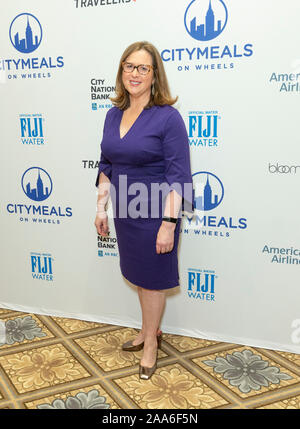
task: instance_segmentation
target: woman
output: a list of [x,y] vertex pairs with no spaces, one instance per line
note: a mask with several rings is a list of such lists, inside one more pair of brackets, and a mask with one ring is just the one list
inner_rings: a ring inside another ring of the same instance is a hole
[[[115,227],[119,250],[121,271],[124,277],[137,286],[142,312],[142,328],[136,338],[122,345],[123,350],[131,351],[144,350],[139,369],[140,378],[149,379],[156,369],[157,351],[161,341],[160,320],[165,304],[165,290],[179,285],[177,250],[181,219],[179,215],[182,208],[190,212],[194,209],[188,138],[183,119],[177,110],[171,106],[178,100],[171,97],[166,76],[161,58],[156,48],[148,42],[136,42],[129,46],[122,55],[116,81],[116,97],[111,99],[114,105],[106,115],[101,146],[101,155],[96,183],[99,188],[95,225],[98,233],[103,236],[108,236],[108,220],[105,208],[110,194],[113,205]],[[154,192],[151,188],[163,184],[168,186],[163,196]],[[139,198],[130,191],[131,187],[140,189]]]

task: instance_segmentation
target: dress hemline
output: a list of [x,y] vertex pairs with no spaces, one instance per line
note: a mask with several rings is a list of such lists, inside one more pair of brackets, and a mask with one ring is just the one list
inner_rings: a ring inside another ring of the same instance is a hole
[[172,282],[172,286],[165,286],[165,282],[164,285],[164,287],[152,288],[147,287],[141,284],[136,284],[136,282],[129,279],[127,275],[126,277],[122,272],[123,277],[131,283],[136,286],[139,287],[150,290],[162,290],[174,288],[180,286],[180,282],[178,278],[178,282],[174,287],[173,284]]

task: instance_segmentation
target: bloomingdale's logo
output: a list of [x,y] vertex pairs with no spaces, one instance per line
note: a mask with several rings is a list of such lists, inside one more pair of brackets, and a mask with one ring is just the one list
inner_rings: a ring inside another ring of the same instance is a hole
[[273,174],[275,173],[286,174],[295,174],[297,173],[299,168],[300,168],[300,165],[289,166],[287,165],[279,165],[278,163],[275,165],[273,165],[269,163],[269,172]]

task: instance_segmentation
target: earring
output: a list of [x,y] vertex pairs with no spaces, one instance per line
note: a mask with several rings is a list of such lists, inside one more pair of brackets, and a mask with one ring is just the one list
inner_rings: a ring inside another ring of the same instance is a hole
[[153,96],[154,96],[155,93],[154,84],[153,82],[151,91]]

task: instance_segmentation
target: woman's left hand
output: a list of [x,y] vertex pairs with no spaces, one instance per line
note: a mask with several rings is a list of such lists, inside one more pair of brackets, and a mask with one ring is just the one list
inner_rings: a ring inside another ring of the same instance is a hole
[[166,253],[172,251],[174,244],[174,232],[176,225],[176,224],[165,221],[163,221],[161,225],[157,234],[156,245],[156,253]]

